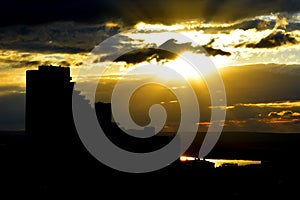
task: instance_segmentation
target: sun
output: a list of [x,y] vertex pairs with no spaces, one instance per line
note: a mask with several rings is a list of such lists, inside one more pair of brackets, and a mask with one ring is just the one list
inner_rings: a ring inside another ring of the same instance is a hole
[[[174,70],[187,80],[197,81],[201,80],[206,76],[212,75],[213,74],[218,73],[218,69],[223,67],[225,66],[221,64],[228,62],[222,58],[218,57],[214,59],[203,54],[199,54],[190,52],[185,52],[181,54],[174,60],[171,60],[165,63],[164,66],[168,67]],[[191,63],[194,63],[199,66],[195,66]],[[198,67],[202,67],[200,69],[196,68]]]
[[230,57],[226,56],[216,55],[218,56],[210,57],[210,58],[214,64],[215,64],[216,68],[220,69],[221,68],[228,67],[228,66],[231,62],[232,61]]
[[184,78],[188,80],[200,79],[201,78],[195,68],[181,57],[178,57],[174,60],[170,60],[170,61],[165,63],[164,66],[169,68],[175,71],[179,74]]

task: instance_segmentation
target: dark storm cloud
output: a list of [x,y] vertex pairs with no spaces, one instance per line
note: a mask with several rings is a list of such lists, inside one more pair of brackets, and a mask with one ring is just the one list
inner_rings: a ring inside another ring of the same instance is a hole
[[[103,56],[100,61],[108,60],[112,61],[113,58],[118,58],[113,61],[119,62],[117,61],[124,61],[131,64],[136,64],[145,61],[149,61],[155,58],[157,62],[164,60],[172,60],[176,59],[178,55],[182,53],[187,51],[197,53],[207,54],[212,56],[221,55],[228,56],[232,54],[219,49],[214,49],[210,44],[214,42],[213,40],[207,44],[203,46],[199,46],[193,47],[191,42],[183,43],[178,43],[176,39],[171,39],[157,47],[153,44],[151,48],[139,48],[119,56],[115,53],[111,55]],[[111,52],[118,52],[119,46],[117,45]],[[122,49],[130,47],[124,46]],[[113,44],[110,48],[114,46]]]
[[34,24],[62,20],[66,20],[92,22],[99,22],[111,19],[121,19],[130,24],[134,24],[138,21],[170,23],[182,20],[201,18],[210,21],[226,22],[254,16],[279,12],[298,12],[300,9],[300,0],[294,0],[287,1],[281,0],[267,0],[263,1],[259,0],[187,0],[153,0],[149,1],[137,0],[80,0],[76,1],[64,0],[58,0],[34,1],[11,0],[1,4],[0,11],[0,24],[4,25],[17,24]]
[[160,49],[148,48],[146,49],[141,49],[132,51],[125,54],[119,57],[115,60],[116,62],[120,61],[124,61],[128,63],[135,64],[145,61],[149,61],[155,58],[158,62],[162,60],[168,59],[171,60],[175,59],[178,56],[168,51],[167,51]]
[[178,42],[174,39],[171,39],[159,46],[159,48],[164,49],[166,49],[170,51],[179,54],[188,51],[196,53],[202,53],[207,54],[211,56],[221,55],[226,56],[230,56],[231,54],[230,52],[226,52],[220,49],[216,49],[212,47],[212,42],[213,44],[214,40],[212,40],[208,43],[204,45],[200,46],[192,46],[192,43],[189,42],[185,43],[176,43]]
[[277,31],[272,33],[265,38],[261,39],[258,43],[255,44],[251,43],[246,45],[246,47],[251,48],[270,48],[277,47],[288,44],[296,44],[298,43],[297,40],[288,33],[286,33],[282,31]]
[[202,47],[206,50],[206,52],[209,54],[207,55],[215,56],[219,55],[224,56],[229,56],[232,54],[229,52],[227,52],[220,49],[214,49],[214,48],[210,46],[206,46],[206,45]]
[[164,43],[159,46],[159,48],[168,50],[177,54],[179,54],[186,51],[190,51],[191,52],[196,51],[196,48],[192,46],[192,44],[191,42],[183,43],[178,43],[177,40],[173,39],[169,39],[171,40],[168,40]]
[[120,27],[116,26],[112,27],[106,26],[105,24],[95,25],[83,24],[71,22],[58,22],[54,23],[33,26],[21,25],[0,28],[0,49],[10,49],[31,52],[53,52],[60,53],[58,52],[69,53],[88,52],[92,50],[94,46],[101,42],[108,37],[115,34],[119,32]]
[[112,9],[107,6],[108,1],[90,0],[80,0],[76,1],[64,0],[54,0],[38,1],[30,0],[26,1],[18,0],[9,0],[1,3],[0,11],[1,25],[22,24],[31,24],[31,25],[50,22],[57,21],[64,21],[68,20],[81,21],[89,21],[102,16],[102,20],[111,13]]

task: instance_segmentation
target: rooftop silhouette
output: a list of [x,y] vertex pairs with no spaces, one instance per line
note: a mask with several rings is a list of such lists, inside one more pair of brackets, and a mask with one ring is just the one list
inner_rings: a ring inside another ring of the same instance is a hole
[[65,67],[45,66],[39,66],[38,70],[30,70],[26,71],[26,117],[25,125],[26,133],[34,139],[37,138],[42,141],[42,140],[47,141],[53,138],[61,138],[70,132],[74,131],[72,120],[72,95],[74,84],[74,82],[71,82],[72,78],[70,76],[70,69]]
[[58,66],[39,66],[38,70],[30,70],[26,71],[26,119],[25,127],[26,134],[30,143],[30,152],[33,162],[39,161],[42,169],[50,169],[57,172],[68,168],[73,165],[82,161],[84,157],[89,158],[88,154],[82,144],[77,134],[75,125],[73,121],[72,108],[72,99],[74,83],[70,74],[70,68]]

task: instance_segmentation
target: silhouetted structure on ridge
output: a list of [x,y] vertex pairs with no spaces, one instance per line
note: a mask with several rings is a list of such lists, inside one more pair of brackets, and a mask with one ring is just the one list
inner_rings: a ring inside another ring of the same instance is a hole
[[[124,132],[124,129],[119,127],[117,123],[113,119],[111,105],[110,103],[97,102],[95,105],[95,109],[98,119],[100,125],[107,137],[115,144],[123,149],[133,152],[150,152],[161,148],[166,145],[171,141],[173,137],[169,136],[155,136],[147,138],[140,138],[131,136]],[[143,131],[148,131],[148,134],[151,130],[154,133],[155,130],[154,127],[145,127],[144,130],[128,130],[131,132],[135,131],[136,134],[143,134]],[[180,149],[180,144],[178,144],[178,152]]]

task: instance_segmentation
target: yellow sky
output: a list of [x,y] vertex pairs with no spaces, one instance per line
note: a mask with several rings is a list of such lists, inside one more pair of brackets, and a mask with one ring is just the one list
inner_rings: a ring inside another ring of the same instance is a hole
[[[284,30],[288,22],[283,18],[271,29],[266,28],[259,30],[255,28],[246,29],[230,28],[239,22],[228,24],[210,24],[195,20],[171,25],[138,23],[134,28],[121,34],[106,44],[100,52],[97,48],[103,44],[103,36],[95,46],[94,50],[90,52],[54,51],[31,51],[23,48],[9,49],[0,49],[0,98],[18,93],[25,93],[26,87],[26,70],[35,69],[40,65],[59,65],[71,68],[71,74],[74,82],[85,82],[99,80],[92,71],[84,77],[77,76],[81,69],[87,69],[99,66],[106,67],[105,75],[102,79],[102,83],[106,88],[95,96],[100,100],[109,101],[113,85],[125,74],[129,71],[150,64],[168,67],[174,70],[190,81],[194,88],[200,89],[197,93],[204,118],[198,124],[200,131],[205,131],[213,122],[209,122],[209,114],[211,109],[207,92],[203,95],[206,89],[201,77],[186,58],[197,58],[204,53],[199,46],[203,46],[217,53],[208,57],[218,70],[231,66],[241,66],[272,63],[286,66],[285,71],[293,73],[292,68],[300,64],[300,30]],[[273,100],[256,102],[252,99],[248,101],[247,91],[243,91],[243,87],[259,92],[259,97],[267,92],[243,82],[247,77],[239,79],[235,76],[235,80],[231,80],[229,72],[238,72],[233,70],[223,73],[227,86],[228,96],[232,103],[219,109],[225,109],[229,115],[224,127],[236,130],[251,130],[256,127],[260,127],[260,130],[291,132],[296,132],[300,119],[300,105],[298,100],[290,101],[289,96],[285,100],[269,97]],[[167,44],[167,48],[173,49],[179,56],[173,60],[159,60],[157,56],[139,63],[113,62],[109,59],[129,49],[156,47]],[[137,99],[135,103],[137,106],[146,94],[154,98],[155,102],[172,111],[173,115],[165,126],[165,130],[174,130],[179,119],[174,110],[179,105],[174,95],[162,100],[159,95],[161,91],[144,91]],[[55,41],[46,41],[47,45],[69,45],[77,47],[86,46],[84,42],[89,36],[82,37],[74,35],[79,38],[74,44],[66,38],[59,43]],[[259,48],[254,46],[264,40],[272,44],[276,44],[276,37],[282,37],[286,41],[279,41],[279,46]],[[180,83],[175,81],[171,88],[177,91],[184,92],[185,88],[181,87]],[[107,22],[104,30],[110,30],[120,25],[114,22]],[[156,80],[151,72],[144,71],[144,77]],[[133,81],[140,82],[141,74],[129,77]],[[205,77],[210,74],[210,70],[202,66]],[[145,124],[145,118],[137,114],[136,118]],[[170,74],[159,74],[162,79]],[[276,16],[266,18],[275,20]],[[290,92],[297,91],[294,87]],[[237,84],[230,85],[232,81]],[[247,96],[234,96],[243,94]],[[97,38],[92,38],[94,43]],[[299,43],[293,42],[293,38]],[[104,57],[108,60],[100,60]],[[94,96],[96,94],[88,94]]]
[[[245,30],[239,29],[231,30],[225,33],[223,32],[206,33],[205,31],[196,29],[198,27],[204,28],[225,27],[229,27],[234,24],[206,24],[195,20],[187,22],[179,23],[173,25],[153,24],[147,24],[143,22],[136,23],[135,29],[125,35],[130,37],[133,44],[155,44],[158,46],[170,39],[169,31],[176,31],[196,42],[191,45],[204,45],[208,43],[213,39],[212,48],[219,49],[232,53],[230,56],[226,56],[218,55],[209,57],[218,68],[230,66],[264,63],[289,64],[300,64],[300,43],[292,45],[288,44],[273,48],[246,48],[242,46],[237,47],[236,45],[244,43],[256,43],[271,34],[277,26],[272,29],[260,30],[259,32],[256,28]],[[0,75],[1,81],[0,86],[7,87],[0,92],[1,95],[11,92],[25,91],[25,71],[29,69],[36,69],[38,65],[42,64],[63,65],[70,66],[72,75],[76,79],[77,68],[84,67],[85,62],[89,59],[89,52],[85,53],[44,53],[28,52],[20,50],[0,50]],[[185,76],[192,77],[194,76],[193,70],[185,69],[179,67],[184,63],[179,59],[167,63],[167,65],[173,65],[174,68]],[[299,29],[288,33],[300,41],[300,35]],[[117,27],[118,23],[107,22],[107,27]],[[283,20],[277,22],[285,25],[289,22]],[[180,44],[187,41],[180,41],[180,38],[176,38]]]

